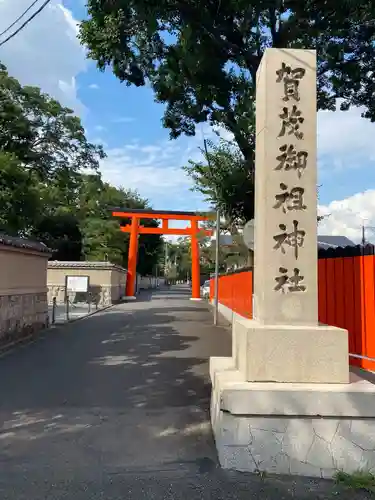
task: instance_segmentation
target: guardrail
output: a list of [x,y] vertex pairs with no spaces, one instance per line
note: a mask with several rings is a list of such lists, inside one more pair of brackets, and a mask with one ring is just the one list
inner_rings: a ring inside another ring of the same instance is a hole
[[375,362],[375,358],[370,357],[362,355],[355,354],[349,353],[349,357],[351,357],[359,359],[363,359],[369,361]]
[[70,321],[72,319],[86,316],[90,314],[94,310],[92,309],[98,310],[101,308],[97,302],[93,301],[91,295],[86,302],[75,303],[68,299],[62,304],[57,304],[57,298],[55,297],[52,298],[52,304],[49,305],[48,315],[50,319],[50,324],[63,323]]

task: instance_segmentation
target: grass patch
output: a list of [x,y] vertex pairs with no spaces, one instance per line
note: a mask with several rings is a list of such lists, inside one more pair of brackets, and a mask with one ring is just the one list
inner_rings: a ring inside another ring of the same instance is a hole
[[335,479],[338,484],[345,486],[352,489],[359,490],[363,490],[371,493],[375,493],[375,476],[369,472],[363,471],[358,471],[352,474],[348,474],[342,471],[340,471],[335,474]]

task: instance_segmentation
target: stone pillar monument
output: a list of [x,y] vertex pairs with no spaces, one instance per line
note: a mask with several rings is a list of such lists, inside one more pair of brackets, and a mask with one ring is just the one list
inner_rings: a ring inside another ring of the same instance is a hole
[[254,288],[255,292],[256,320],[265,325],[286,324],[318,326],[317,289],[317,188],[316,147],[317,126],[316,119],[316,53],[312,51],[271,49],[266,52],[258,71],[256,106],[255,237]]
[[255,220],[254,281],[255,318],[246,336],[240,335],[241,349],[247,350],[246,369],[246,381],[310,382],[329,382],[347,383],[349,379],[348,358],[348,336],[345,330],[327,326],[318,326],[317,267],[317,173],[316,158],[317,116],[316,97],[316,52],[311,50],[293,50],[267,49],[257,73],[256,119]]
[[[254,316],[252,320],[236,318],[232,327],[232,358],[210,358],[210,373],[213,386],[211,412],[212,423],[220,460],[223,467],[244,470],[331,476],[337,468],[356,470],[350,450],[354,439],[362,436],[369,421],[365,419],[354,422],[351,418],[359,416],[375,418],[375,386],[356,375],[349,376],[348,331],[318,323],[317,268],[317,182],[316,147],[317,128],[316,83],[316,54],[314,50],[266,49],[257,74],[256,114],[255,224],[254,271]],[[375,451],[375,421],[371,419],[371,446]],[[370,461],[375,468],[375,452],[371,453]],[[353,425],[357,427],[358,435],[352,436]]]

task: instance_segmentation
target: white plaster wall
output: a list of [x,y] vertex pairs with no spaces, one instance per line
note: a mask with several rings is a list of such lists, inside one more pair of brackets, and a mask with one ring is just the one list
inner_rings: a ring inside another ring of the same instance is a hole
[[139,288],[140,290],[145,289],[149,289],[156,288],[158,280],[154,277],[148,277],[137,275],[139,276],[138,278]]

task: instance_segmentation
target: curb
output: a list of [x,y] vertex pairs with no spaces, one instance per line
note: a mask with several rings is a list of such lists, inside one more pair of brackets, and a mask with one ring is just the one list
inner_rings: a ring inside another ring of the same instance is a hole
[[98,313],[110,309],[118,304],[112,304],[101,309],[96,310],[86,315],[71,319],[62,323],[57,323],[50,325],[34,334],[29,335],[18,340],[11,342],[0,347],[0,357],[12,351],[18,347],[25,346],[37,341],[37,340],[45,338],[48,334],[74,322],[88,318]]

